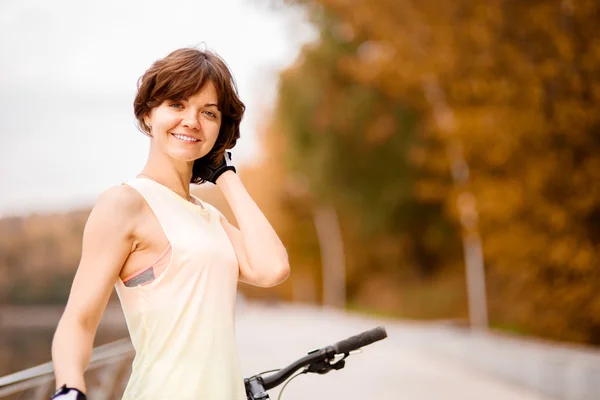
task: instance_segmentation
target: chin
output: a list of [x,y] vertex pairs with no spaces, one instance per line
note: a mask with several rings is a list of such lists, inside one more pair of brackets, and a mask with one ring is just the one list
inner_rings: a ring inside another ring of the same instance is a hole
[[177,160],[187,162],[192,162],[200,158],[204,157],[207,153],[203,152],[200,153],[196,152],[186,152],[176,151],[172,151],[168,153],[170,157]]

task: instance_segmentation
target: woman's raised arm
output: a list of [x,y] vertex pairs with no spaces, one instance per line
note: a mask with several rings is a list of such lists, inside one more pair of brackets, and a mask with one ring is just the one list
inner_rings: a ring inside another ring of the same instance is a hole
[[289,261],[286,249],[272,226],[246,190],[239,177],[233,171],[225,171],[217,180],[217,184],[227,200],[239,224],[239,230],[224,220],[224,227],[235,249],[239,261],[240,275],[239,280],[259,287],[270,287],[281,283],[286,280],[290,273]]

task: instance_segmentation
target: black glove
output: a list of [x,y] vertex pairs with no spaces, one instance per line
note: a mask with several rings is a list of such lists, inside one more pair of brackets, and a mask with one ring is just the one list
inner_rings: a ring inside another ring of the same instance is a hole
[[231,152],[225,151],[224,156],[220,163],[216,166],[211,166],[209,160],[207,160],[204,162],[199,162],[205,160],[199,160],[195,163],[194,168],[194,174],[209,182],[215,184],[218,177],[226,171],[229,170],[236,172],[235,168],[231,162]]
[[73,388],[69,388],[63,385],[53,395],[50,400],[88,400],[85,394],[77,389]]

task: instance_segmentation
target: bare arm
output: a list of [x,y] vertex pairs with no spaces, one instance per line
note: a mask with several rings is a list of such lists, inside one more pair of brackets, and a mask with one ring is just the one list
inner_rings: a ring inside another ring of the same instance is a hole
[[238,176],[233,171],[227,171],[217,178],[217,184],[227,200],[239,224],[240,230],[223,220],[224,227],[234,247],[239,262],[240,274],[239,280],[256,286],[267,287],[274,286],[286,280],[290,273],[289,263],[287,253],[283,244],[267,219],[246,190]]
[[52,353],[57,388],[64,384],[86,392],[84,373],[90,362],[95,334],[100,320],[122,266],[132,250],[134,243],[133,234],[134,216],[140,204],[139,197],[132,187],[122,185],[109,188],[100,196],[89,217],[84,230],[82,245],[82,254],[79,266],[74,279],[68,301],[53,338]]

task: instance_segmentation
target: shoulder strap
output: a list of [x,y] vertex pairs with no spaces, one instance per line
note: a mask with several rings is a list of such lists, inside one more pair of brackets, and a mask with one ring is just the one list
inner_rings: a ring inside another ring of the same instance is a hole
[[213,216],[218,220],[222,219],[228,222],[227,218],[224,215],[220,210],[211,204],[204,201],[202,201],[203,206],[208,209]]
[[181,204],[178,204],[177,199],[178,196],[167,188],[149,179],[137,178],[124,183],[136,189],[142,196],[155,215],[167,238],[172,243],[176,239],[180,218],[177,216],[181,214]]

